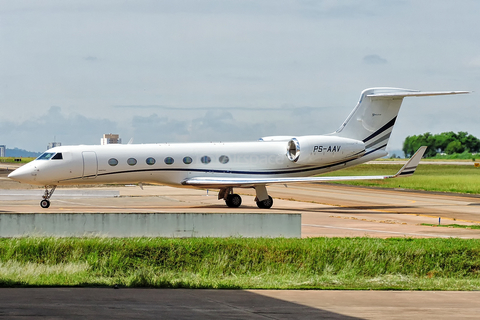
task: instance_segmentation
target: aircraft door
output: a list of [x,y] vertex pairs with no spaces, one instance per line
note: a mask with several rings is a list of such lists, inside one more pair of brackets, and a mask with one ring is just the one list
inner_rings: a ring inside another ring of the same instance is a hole
[[95,179],[97,175],[98,169],[98,165],[96,153],[92,151],[84,151],[86,152],[82,152],[83,162],[83,179]]

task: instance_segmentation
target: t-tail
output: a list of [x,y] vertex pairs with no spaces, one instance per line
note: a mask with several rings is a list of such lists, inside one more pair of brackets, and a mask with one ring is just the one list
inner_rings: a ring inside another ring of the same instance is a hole
[[382,87],[380,88],[372,88],[364,90],[357,105],[337,131],[331,135],[364,141],[366,153],[382,153],[386,155],[386,148],[398,115],[404,97],[423,96],[445,95],[469,93],[468,91],[451,91],[425,92],[407,89]]

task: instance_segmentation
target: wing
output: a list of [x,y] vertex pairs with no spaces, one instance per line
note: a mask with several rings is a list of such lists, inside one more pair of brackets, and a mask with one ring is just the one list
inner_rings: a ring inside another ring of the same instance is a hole
[[226,177],[222,178],[206,177],[197,177],[183,180],[182,185],[189,185],[199,187],[221,188],[222,187],[252,187],[256,185],[264,185],[280,183],[283,184],[305,182],[319,182],[340,181],[363,180],[376,180],[410,176],[414,173],[427,147],[422,145],[412,157],[395,175],[381,176],[349,176],[327,177],[309,177],[287,178],[232,178]]

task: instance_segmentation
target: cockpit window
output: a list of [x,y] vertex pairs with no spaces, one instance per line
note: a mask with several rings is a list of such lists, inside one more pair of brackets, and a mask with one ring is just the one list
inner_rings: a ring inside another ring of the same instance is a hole
[[36,160],[49,160],[56,154],[54,153],[48,153],[46,152],[39,156]]
[[52,157],[52,160],[58,160],[63,159],[62,153],[56,153],[54,157]]

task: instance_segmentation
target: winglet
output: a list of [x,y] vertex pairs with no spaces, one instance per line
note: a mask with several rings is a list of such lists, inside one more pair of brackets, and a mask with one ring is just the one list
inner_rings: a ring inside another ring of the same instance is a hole
[[413,175],[428,146],[421,146],[416,152],[400,170],[392,177],[404,177]]

